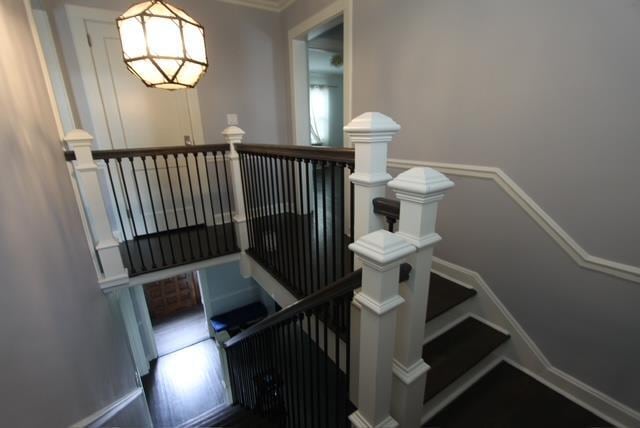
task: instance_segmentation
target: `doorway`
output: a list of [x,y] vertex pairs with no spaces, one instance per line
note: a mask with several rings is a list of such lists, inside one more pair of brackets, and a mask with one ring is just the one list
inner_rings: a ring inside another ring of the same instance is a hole
[[172,353],[209,338],[209,334],[198,278],[195,272],[189,272],[173,277],[147,284],[143,286],[146,301],[153,328],[153,331],[159,357]]
[[295,145],[308,146],[350,147],[350,142],[344,138],[343,126],[351,119],[351,18],[352,0],[338,0],[288,31],[291,81],[292,107],[292,134]]

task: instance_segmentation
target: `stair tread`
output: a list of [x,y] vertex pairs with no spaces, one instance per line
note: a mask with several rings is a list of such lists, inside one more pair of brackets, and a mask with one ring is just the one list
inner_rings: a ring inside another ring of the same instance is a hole
[[423,427],[435,427],[450,428],[474,426],[479,427],[507,427],[534,428],[551,426],[558,427],[610,427],[610,424],[508,363],[502,362],[426,423]]
[[428,305],[426,316],[427,322],[437,317],[447,311],[477,294],[476,290],[469,289],[432,272],[430,280],[430,287]]
[[439,336],[427,343],[423,348],[423,359],[431,368],[428,374],[424,397],[424,403],[434,396],[478,363],[509,338],[509,336],[472,317],[468,317]]

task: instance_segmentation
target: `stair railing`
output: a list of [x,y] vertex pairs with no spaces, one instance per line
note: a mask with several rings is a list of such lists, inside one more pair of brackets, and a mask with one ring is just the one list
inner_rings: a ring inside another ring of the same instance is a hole
[[94,238],[103,276],[113,278],[116,271],[119,278],[125,278],[237,252],[238,248],[233,220],[232,187],[228,163],[229,144],[225,144],[106,150],[91,150],[92,137],[84,131],[74,131],[65,138],[71,151],[65,153],[66,160],[72,164]]
[[[368,275],[367,271],[360,269],[350,273],[328,286],[272,315],[228,340],[223,344],[229,367],[229,376],[234,402],[256,412],[278,426],[297,427],[345,427],[354,408],[349,399],[350,357],[350,306],[354,291],[361,287],[362,279]],[[407,280],[411,267],[406,264],[391,273],[395,276],[395,282]],[[369,330],[376,328],[373,324]]]
[[322,148],[259,144],[242,144],[234,147],[238,154],[248,236],[248,247],[246,252],[266,269],[298,299],[310,295],[353,271],[353,258],[347,247],[352,242],[353,214],[353,200],[345,179],[354,167],[354,149]]

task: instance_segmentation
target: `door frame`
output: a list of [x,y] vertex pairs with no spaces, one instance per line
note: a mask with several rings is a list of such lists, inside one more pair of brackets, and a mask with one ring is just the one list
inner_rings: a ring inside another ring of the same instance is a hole
[[[86,99],[86,109],[78,108],[81,122],[85,127],[92,126],[96,148],[105,149],[112,149],[110,141],[109,131],[102,102],[102,98],[93,63],[93,57],[88,40],[87,21],[98,22],[114,23],[120,12],[106,9],[102,9],[66,4],[64,8],[79,69],[76,71],[69,67],[69,72],[71,80],[79,81]],[[192,138],[195,144],[205,144],[199,100],[197,89],[186,90],[188,104],[193,132]],[[76,100],[80,105],[80,101],[76,93]]]
[[[291,133],[293,144],[298,145],[310,145],[309,122],[309,101],[307,47],[306,38],[308,34],[318,27],[331,21],[340,16],[343,17],[344,32],[343,41],[344,46],[343,59],[343,123],[347,124],[351,120],[352,114],[352,56],[353,0],[338,0],[288,30],[288,39],[291,105]],[[351,142],[345,134],[343,140],[344,147],[351,147]],[[307,120],[299,120],[303,118]]]

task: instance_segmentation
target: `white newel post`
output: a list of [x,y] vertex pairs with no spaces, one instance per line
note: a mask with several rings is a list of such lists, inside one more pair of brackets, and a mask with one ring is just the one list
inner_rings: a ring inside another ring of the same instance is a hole
[[413,268],[408,281],[400,285],[400,293],[406,303],[398,309],[397,329],[395,333],[395,351],[393,365],[393,397],[391,414],[399,423],[402,428],[412,428],[420,426],[423,407],[423,396],[429,367],[422,358],[425,319],[434,244],[441,239],[435,230],[438,203],[444,196],[445,191],[455,184],[445,176],[432,168],[413,168],[400,174],[389,183],[401,205],[400,210],[399,228],[396,235],[418,250],[407,258]]
[[362,263],[362,287],[353,298],[361,307],[361,316],[359,340],[358,388],[357,411],[349,416],[353,426],[360,428],[371,427],[389,428],[396,427],[398,423],[390,416],[392,384],[393,346],[396,327],[396,310],[405,300],[398,294],[399,284],[399,267],[404,258],[415,251],[415,247],[396,235],[384,230],[378,230],[362,237],[349,247]]
[[353,119],[344,129],[352,142],[355,152],[355,166],[354,173],[350,175],[350,180],[354,185],[354,229],[353,234],[354,242],[364,235],[373,231],[384,229],[384,218],[373,213],[372,202],[375,197],[385,197],[386,185],[392,178],[387,171],[387,147],[396,133],[400,130],[400,126],[390,118],[378,112],[367,112]]
[[[372,203],[374,198],[385,196],[386,185],[392,178],[387,171],[387,159],[388,145],[392,140],[393,136],[400,130],[400,126],[394,120],[379,112],[366,112],[353,119],[344,129],[353,145],[355,153],[355,160],[354,171],[349,178],[354,187],[354,230],[350,231],[354,242],[364,235],[377,230],[385,229],[383,217],[374,213]],[[351,313],[352,326],[351,331],[352,351],[351,355],[352,375],[350,382],[351,398],[355,403],[358,399],[358,379],[356,375],[360,359],[359,354],[360,310],[358,302],[353,303]],[[354,269],[361,267],[361,261],[357,257],[354,261]]]
[[238,244],[241,251],[240,268],[241,275],[245,278],[249,278],[251,276],[249,263],[247,258],[246,251],[249,247],[248,233],[245,208],[239,155],[236,149],[236,144],[241,144],[245,133],[242,129],[236,126],[229,126],[222,133],[226,142],[230,147],[230,152],[229,157],[231,165],[231,177],[233,192],[233,196],[235,211],[233,218]]
[[88,221],[93,235],[95,248],[102,266],[104,277],[100,281],[103,286],[129,277],[122,260],[117,239],[114,237],[98,176],[98,168],[92,156],[91,145],[93,138],[90,134],[83,130],[73,130],[66,135],[64,139],[68,146],[75,154],[76,160],[73,167],[75,176],[87,213]]

